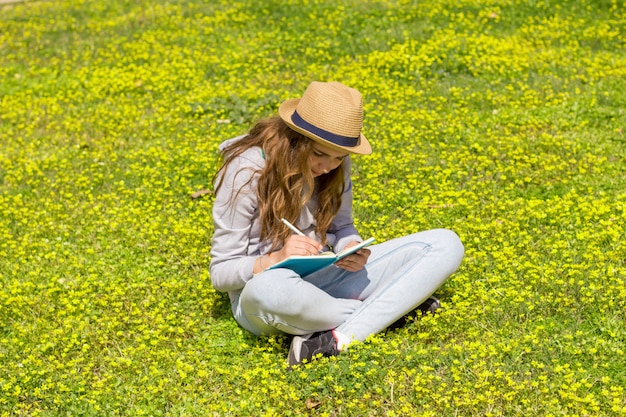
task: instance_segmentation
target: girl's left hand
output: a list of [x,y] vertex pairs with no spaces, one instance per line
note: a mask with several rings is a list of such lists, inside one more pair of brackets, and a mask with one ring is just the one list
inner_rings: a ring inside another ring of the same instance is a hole
[[[352,254],[346,257],[335,263],[337,267],[344,269],[350,272],[356,272],[361,270],[366,264],[371,252],[368,248],[363,248]],[[359,242],[354,241],[345,246],[348,248],[356,245],[360,243]]]

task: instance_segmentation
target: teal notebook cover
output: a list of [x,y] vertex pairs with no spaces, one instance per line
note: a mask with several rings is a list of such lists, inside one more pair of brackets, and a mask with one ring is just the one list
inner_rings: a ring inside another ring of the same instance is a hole
[[326,253],[318,255],[308,256],[292,256],[266,269],[267,270],[282,268],[290,269],[297,273],[302,277],[306,276],[331,265],[343,258],[355,252],[364,247],[368,246],[376,240],[372,237],[359,244],[344,250],[338,254],[330,253]]

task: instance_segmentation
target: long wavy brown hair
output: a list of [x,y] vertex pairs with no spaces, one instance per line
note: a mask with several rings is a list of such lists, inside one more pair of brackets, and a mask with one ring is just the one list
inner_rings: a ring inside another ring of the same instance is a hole
[[[314,216],[316,221],[316,233],[322,239],[322,244],[326,244],[326,234],[341,205],[341,196],[344,191],[344,163],[329,173],[314,178],[310,168],[309,157],[313,149],[314,142],[305,136],[289,128],[278,115],[259,121],[253,126],[248,135],[225,148],[222,153],[223,161],[215,177],[216,181],[215,192],[219,190],[225,178],[219,175],[230,163],[247,150],[253,147],[261,147],[266,161],[264,168],[258,170],[259,177],[257,189],[259,217],[261,224],[261,240],[270,240],[273,251],[283,244],[292,232],[280,221],[283,217],[294,224],[305,204],[317,190],[319,206]],[[236,193],[233,197],[233,205],[236,198]]]

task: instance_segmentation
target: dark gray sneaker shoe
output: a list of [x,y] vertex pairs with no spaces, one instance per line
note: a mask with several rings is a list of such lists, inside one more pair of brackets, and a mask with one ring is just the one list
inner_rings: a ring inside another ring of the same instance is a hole
[[434,315],[439,308],[441,308],[441,304],[439,300],[435,297],[431,296],[416,308],[387,327],[386,331],[391,331],[400,328],[404,327],[409,321],[416,320],[419,316],[423,316],[429,313]]
[[434,315],[436,311],[440,308],[441,308],[441,304],[439,300],[435,297],[431,296],[416,308],[421,311],[423,316],[424,314],[430,313]]
[[295,336],[292,340],[288,356],[288,362],[290,367],[301,364],[304,361],[310,362],[313,358],[319,354],[326,356],[335,356],[339,354],[337,347],[337,342],[331,330],[314,333],[302,336]]

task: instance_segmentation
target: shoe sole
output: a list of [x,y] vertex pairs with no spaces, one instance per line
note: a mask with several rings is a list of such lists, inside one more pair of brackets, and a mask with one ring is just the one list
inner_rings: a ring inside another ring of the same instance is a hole
[[301,351],[303,342],[308,339],[300,336],[294,336],[291,343],[288,356],[288,361],[289,367],[292,367],[301,363],[301,361],[297,359],[300,358]]

